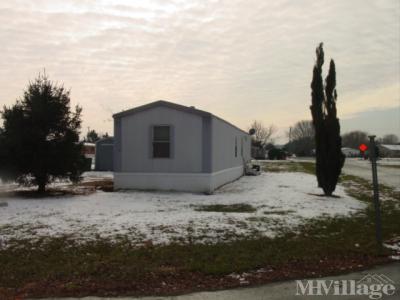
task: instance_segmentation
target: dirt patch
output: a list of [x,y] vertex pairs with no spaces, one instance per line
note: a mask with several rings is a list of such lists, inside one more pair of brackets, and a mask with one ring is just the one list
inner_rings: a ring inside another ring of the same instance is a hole
[[95,190],[101,190],[105,192],[113,192],[113,180],[111,179],[102,179],[100,180],[96,180],[84,182],[79,183],[78,186],[90,188],[92,188]]
[[79,196],[93,194],[96,190],[100,190],[106,192],[113,192],[113,179],[104,179],[82,182],[75,184],[68,184],[62,185],[55,187],[48,187],[45,193],[39,193],[34,189],[17,189],[5,191],[0,191],[0,199],[3,198],[17,197],[24,198],[36,198],[40,199],[45,198],[68,196]]

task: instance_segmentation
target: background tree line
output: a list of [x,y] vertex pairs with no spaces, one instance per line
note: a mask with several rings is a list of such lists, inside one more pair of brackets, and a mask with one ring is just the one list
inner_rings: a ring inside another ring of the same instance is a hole
[[[287,133],[287,135],[289,142],[285,145],[285,149],[289,152],[294,154],[297,156],[308,156],[312,155],[315,148],[314,133],[314,128],[312,122],[307,120],[303,120],[298,122],[291,127]],[[363,131],[359,130],[354,130],[341,135],[342,139],[342,147],[352,148],[358,150],[360,144],[369,144],[368,132]],[[378,137],[376,141],[379,144],[388,144],[390,145],[399,144],[399,139],[397,135],[393,134],[387,134],[382,137]]]
[[94,130],[88,129],[88,131],[85,137],[84,138],[84,142],[92,143],[96,143],[99,140],[104,138],[108,138],[109,136],[107,132],[103,134],[98,133]]

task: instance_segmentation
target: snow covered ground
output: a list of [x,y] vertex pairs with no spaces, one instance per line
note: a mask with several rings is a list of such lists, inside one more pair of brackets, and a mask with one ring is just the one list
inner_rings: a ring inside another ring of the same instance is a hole
[[114,178],[113,177],[113,172],[104,171],[106,172],[100,171],[102,172],[96,171],[90,171],[82,173],[82,176],[84,180],[84,181],[97,180],[101,178],[110,179]]
[[[282,229],[292,228],[309,218],[339,215],[348,215],[364,208],[365,204],[345,194],[343,187],[338,186],[336,193],[341,198],[329,198],[312,195],[322,193],[316,186],[316,177],[302,173],[263,173],[259,176],[242,178],[221,188],[214,195],[168,192],[152,192],[134,191],[105,193],[100,191],[84,196],[67,196],[36,199],[18,198],[0,198],[0,202],[8,202],[7,206],[0,207],[0,236],[5,246],[10,239],[36,239],[40,237],[50,237],[67,235],[78,240],[94,239],[99,236],[115,239],[121,234],[138,243],[150,240],[154,243],[167,243],[173,241],[187,241],[191,239],[200,242],[213,242],[236,238],[242,235],[259,235],[273,236]],[[229,213],[196,211],[196,206],[208,204],[235,204],[244,203],[251,205],[258,210],[252,213]],[[95,177],[103,174],[92,174]]]

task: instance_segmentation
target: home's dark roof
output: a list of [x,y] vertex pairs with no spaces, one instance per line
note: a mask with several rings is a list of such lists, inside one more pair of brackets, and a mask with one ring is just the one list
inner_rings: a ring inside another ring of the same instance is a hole
[[400,149],[400,145],[394,144],[396,145],[386,144],[381,144],[380,146],[389,150],[394,151],[399,151]]
[[177,110],[186,112],[196,114],[203,116],[210,116],[211,114],[205,111],[199,110],[193,107],[189,107],[182,105],[170,102],[163,100],[160,100],[153,102],[124,111],[117,113],[112,116],[115,118],[117,118],[132,114],[146,110],[156,107],[162,106]]
[[177,110],[202,116],[206,116],[210,117],[212,116],[243,132],[246,134],[249,134],[236,126],[228,122],[223,119],[216,116],[208,112],[201,110],[197,109],[194,107],[190,107],[178,104],[163,100],[159,100],[154,102],[153,102],[127,110],[117,113],[113,115],[113,118],[120,118],[125,116],[130,115],[147,110],[152,108],[161,106],[166,107]]

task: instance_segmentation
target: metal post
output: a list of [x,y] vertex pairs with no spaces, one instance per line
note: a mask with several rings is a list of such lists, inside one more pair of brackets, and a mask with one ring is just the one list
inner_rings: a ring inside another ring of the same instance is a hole
[[375,218],[376,240],[380,251],[382,248],[382,240],[381,217],[380,207],[379,194],[379,189],[377,171],[377,166],[376,162],[377,158],[376,155],[376,151],[375,136],[369,136],[370,142],[370,148],[369,146],[370,157],[372,168],[373,190],[374,196]]

